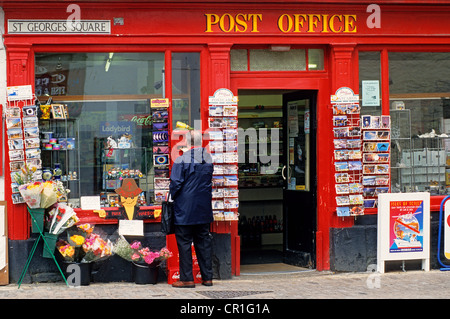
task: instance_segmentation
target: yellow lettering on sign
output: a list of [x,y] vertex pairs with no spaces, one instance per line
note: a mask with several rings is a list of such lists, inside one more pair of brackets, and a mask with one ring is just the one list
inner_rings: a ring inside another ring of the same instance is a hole
[[[353,14],[335,14],[331,15],[327,14],[281,14],[277,20],[277,27],[283,33],[287,33],[291,32],[296,33],[304,32],[309,33],[357,33],[357,28],[356,24],[357,20],[357,16]],[[262,14],[248,14],[242,13],[232,14],[228,13],[220,14],[209,13],[205,14],[206,20],[206,28],[205,32],[222,32],[226,33],[233,32],[259,32],[258,27],[263,18]]]
[[221,15],[213,14],[205,14],[206,18],[206,28],[205,32],[214,32],[213,27],[214,26],[222,32],[228,33],[232,31],[237,32],[247,32],[250,26],[250,32],[258,32],[258,22],[262,20],[262,14],[247,14],[239,13],[234,15],[226,13]]

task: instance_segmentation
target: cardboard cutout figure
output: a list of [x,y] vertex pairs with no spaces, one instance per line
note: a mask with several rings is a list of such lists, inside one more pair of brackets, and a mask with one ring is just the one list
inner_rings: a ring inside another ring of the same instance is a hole
[[130,220],[134,219],[136,213],[139,208],[136,206],[139,196],[142,191],[137,185],[134,179],[130,178],[126,178],[122,180],[122,186],[114,190],[120,197],[120,202],[124,208],[120,207],[119,211],[126,214],[124,215]]

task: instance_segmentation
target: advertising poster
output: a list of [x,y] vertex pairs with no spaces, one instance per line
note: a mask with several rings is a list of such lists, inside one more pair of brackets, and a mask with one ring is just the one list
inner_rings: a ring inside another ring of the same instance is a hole
[[405,252],[416,252],[423,251],[423,231],[424,209],[424,202],[420,200],[411,200],[407,201],[390,201],[390,246],[389,251],[390,253]]

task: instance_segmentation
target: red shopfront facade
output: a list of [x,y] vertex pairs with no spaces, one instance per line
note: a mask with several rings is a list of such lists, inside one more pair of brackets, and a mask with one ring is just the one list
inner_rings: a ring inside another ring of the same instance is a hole
[[[284,94],[291,90],[300,93],[313,92],[314,107],[311,125],[315,132],[315,139],[311,141],[314,163],[311,187],[313,226],[309,230],[314,253],[313,267],[318,270],[341,269],[353,270],[352,259],[368,246],[376,245],[376,241],[353,248],[346,256],[350,261],[337,265],[341,245],[352,238],[340,238],[341,230],[364,232],[358,239],[367,238],[366,229],[360,221],[376,216],[376,208],[366,209],[364,217],[338,217],[336,213],[333,132],[333,113],[329,97],[342,87],[348,87],[360,95],[361,61],[367,59],[363,52],[376,53],[375,66],[379,73],[374,76],[379,85],[380,102],[373,115],[389,115],[393,98],[403,99],[402,94],[392,94],[390,70],[391,52],[426,53],[450,53],[450,39],[448,35],[450,1],[379,1],[377,6],[370,6],[369,1],[325,1],[307,2],[262,1],[255,9],[255,2],[197,2],[181,1],[176,3],[115,1],[78,2],[80,16],[70,15],[77,12],[68,10],[69,1],[34,2],[2,1],[5,17],[5,30],[4,41],[7,53],[7,86],[35,84],[35,57],[42,53],[112,52],[133,53],[159,52],[164,54],[165,96],[170,102],[177,93],[173,86],[171,56],[178,52],[198,52],[200,61],[199,113],[203,127],[208,127],[208,99],[217,89],[228,88],[239,98],[241,92],[276,90]],[[274,53],[301,50],[306,52],[306,61],[311,61],[313,49],[323,52],[321,68],[311,64],[299,69],[277,70],[270,66],[262,69],[253,69],[252,64],[255,58],[252,54],[256,49]],[[5,195],[8,202],[8,232],[10,241],[28,240],[30,234],[30,221],[24,204],[15,205],[9,200],[11,196],[9,163],[5,163]],[[66,20],[76,18],[86,21],[109,21],[110,30],[90,25],[83,31],[69,33],[62,28]],[[235,50],[246,51],[245,67],[236,67],[233,63]],[[93,212],[85,211],[81,213],[88,222],[105,223]],[[432,211],[438,211],[443,194],[432,196]],[[449,97],[450,88],[439,93],[425,93],[426,98]],[[289,195],[297,208],[303,199],[301,193]],[[285,230],[295,228],[296,219],[284,226]],[[420,89],[416,88],[416,98],[420,98]],[[408,97],[414,97],[414,93],[409,93]]]

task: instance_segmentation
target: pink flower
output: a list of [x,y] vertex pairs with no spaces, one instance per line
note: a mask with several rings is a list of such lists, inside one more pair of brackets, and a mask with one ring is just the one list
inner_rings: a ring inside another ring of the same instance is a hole
[[140,259],[140,255],[137,253],[133,253],[135,254],[132,254],[131,258],[133,261],[138,260]]
[[142,244],[138,241],[136,241],[132,243],[131,246],[132,249],[139,249],[141,245]]
[[155,259],[159,257],[159,253],[157,252],[149,252],[145,257],[144,259],[147,264],[151,264]]

